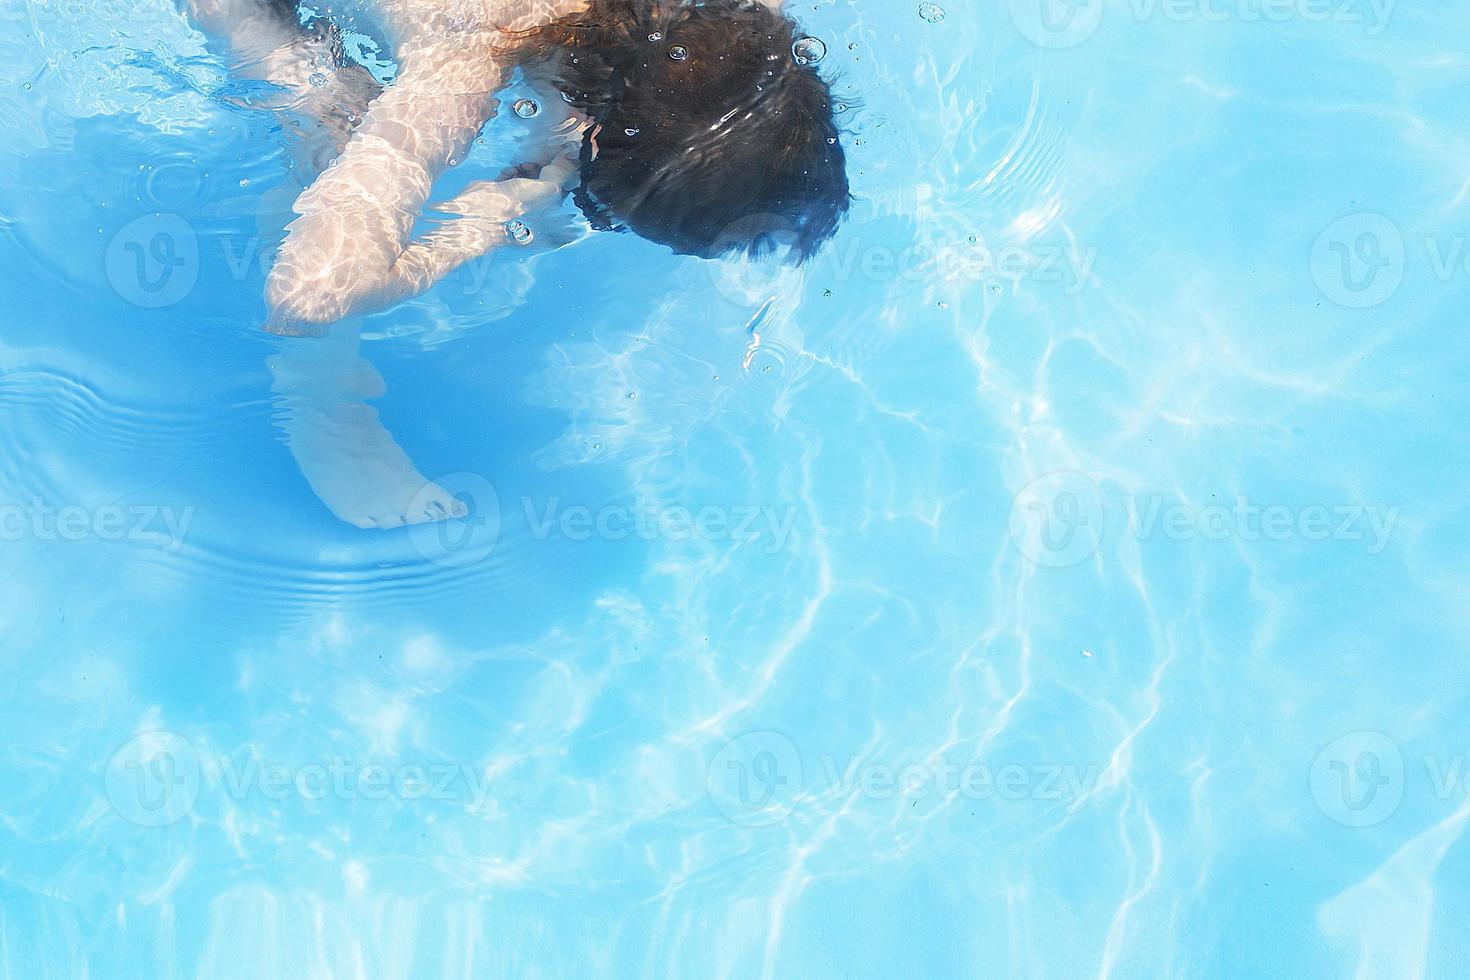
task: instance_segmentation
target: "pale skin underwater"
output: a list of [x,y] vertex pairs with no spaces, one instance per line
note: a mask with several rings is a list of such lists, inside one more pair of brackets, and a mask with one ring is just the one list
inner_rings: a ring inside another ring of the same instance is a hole
[[[187,0],[188,14],[242,77],[267,81],[281,90],[281,106],[295,121],[294,175],[281,191],[295,196],[290,223],[266,280],[267,329],[284,337],[270,363],[287,443],[313,491],[339,519],[363,528],[386,528],[464,516],[465,505],[421,474],[367,402],[385,393],[382,377],[359,353],[360,318],[424,291],[466,262],[510,244],[506,223],[560,205],[578,175],[577,154],[586,120],[555,98],[540,101],[565,111],[569,118],[535,160],[496,181],[473,181],[459,194],[430,208],[451,217],[417,239],[411,235],[438,177],[461,160],[498,106],[496,98],[513,69],[504,55],[507,36],[583,11],[587,0],[372,0],[369,10],[385,33],[400,72],[390,85],[381,86],[361,67],[343,58],[334,27],[303,28],[282,0]],[[554,247],[567,239],[540,235],[536,248]],[[780,0],[761,0],[776,9]]]

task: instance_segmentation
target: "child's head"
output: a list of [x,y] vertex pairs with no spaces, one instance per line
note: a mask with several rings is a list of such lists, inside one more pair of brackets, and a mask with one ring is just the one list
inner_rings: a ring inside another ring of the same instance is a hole
[[682,253],[710,257],[737,251],[760,253],[783,242],[805,259],[832,235],[850,203],[844,158],[827,85],[813,67],[798,64],[792,53],[795,25],[788,18],[751,0],[592,0],[587,12],[534,32],[522,55],[545,60],[565,96],[593,118],[582,148],[582,182],[575,199],[597,228],[624,227]]

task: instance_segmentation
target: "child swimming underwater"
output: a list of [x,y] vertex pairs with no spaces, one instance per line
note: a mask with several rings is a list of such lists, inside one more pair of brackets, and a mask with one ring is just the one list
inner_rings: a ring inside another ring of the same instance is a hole
[[[770,0],[376,0],[371,5],[400,67],[393,84],[380,88],[360,67],[345,63],[331,26],[303,30],[287,0],[190,0],[198,26],[227,45],[239,71],[282,87],[304,124],[296,160],[324,170],[296,199],[285,237],[266,281],[267,329],[286,335],[330,333],[321,341],[290,343],[272,362],[277,388],[286,404],[288,442],[317,494],[340,518],[361,526],[387,527],[458,516],[464,506],[421,476],[363,400],[381,393],[381,380],[357,354],[357,327],[342,320],[378,310],[429,287],[460,265],[508,242],[507,223],[521,220],[534,235],[538,217],[569,196],[597,230],[629,230],[681,253],[709,258],[732,252],[762,253],[775,223],[791,253],[804,260],[832,235],[849,205],[848,181],[826,81],[792,54],[796,25]],[[433,210],[456,216],[416,239],[411,235],[437,177],[463,157],[497,107],[495,98],[515,70],[560,91],[580,143],[546,146],[540,158],[495,181],[477,181]]]

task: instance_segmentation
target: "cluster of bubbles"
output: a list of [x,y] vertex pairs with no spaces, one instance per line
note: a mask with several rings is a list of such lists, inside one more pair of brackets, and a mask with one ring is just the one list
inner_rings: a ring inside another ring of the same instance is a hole
[[506,222],[505,229],[510,240],[519,245],[529,244],[534,238],[533,231],[522,221],[517,219]]
[[920,18],[927,22],[936,24],[944,20],[947,15],[945,9],[936,3],[928,2],[919,4],[918,11]]
[[[824,42],[818,38],[810,36],[803,36],[794,42],[792,48],[792,56],[798,65],[814,65],[826,58],[827,48]],[[687,48],[681,45],[671,45],[667,52],[670,59],[679,62],[687,60],[689,53]],[[932,20],[936,22],[944,17],[944,11],[933,4],[922,4],[920,10],[925,19],[931,19],[925,12],[926,8],[932,8],[939,13]],[[648,35],[648,39],[652,42],[662,41],[664,34],[656,30]]]

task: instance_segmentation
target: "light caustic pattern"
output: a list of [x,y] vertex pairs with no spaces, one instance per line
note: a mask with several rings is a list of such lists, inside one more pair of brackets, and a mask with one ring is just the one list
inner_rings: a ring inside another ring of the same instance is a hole
[[[508,249],[361,323],[364,353],[387,387],[374,404],[418,466],[467,507],[461,520],[382,532],[353,529],[323,509],[276,433],[263,286],[292,186],[292,134],[260,88],[232,77],[168,3],[11,4],[0,42],[0,216],[0,427],[0,646],[11,696],[0,716],[0,976],[1446,977],[1461,968],[1467,880],[1466,564],[1466,129],[1453,75],[1470,30],[1447,6],[1064,3],[822,3],[796,10],[840,82],[855,209],[835,241],[803,269],[701,263],[627,236],[590,234],[558,250]],[[518,80],[434,199],[520,162],[518,148],[559,124],[546,95]],[[336,12],[363,51],[382,26],[355,6]]]

